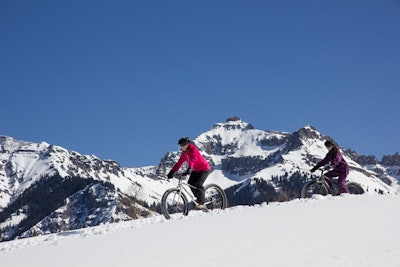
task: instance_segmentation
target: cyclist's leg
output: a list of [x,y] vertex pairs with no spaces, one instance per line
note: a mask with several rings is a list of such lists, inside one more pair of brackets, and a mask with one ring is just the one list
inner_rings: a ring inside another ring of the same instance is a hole
[[335,170],[336,169],[332,170],[324,174],[325,176],[329,178],[330,179],[326,179],[326,181],[331,189],[333,188],[332,180],[331,179],[338,176],[340,174]]
[[349,172],[347,169],[346,171],[342,172],[339,173],[338,184],[339,192],[340,194],[345,193],[349,193],[349,191],[346,185],[346,179]]
[[204,187],[203,185],[208,176],[210,172],[211,171],[203,171],[197,172],[193,171],[190,176],[190,177],[188,181],[189,184],[195,187],[195,188],[190,187],[199,204],[204,204],[205,200],[205,192]]

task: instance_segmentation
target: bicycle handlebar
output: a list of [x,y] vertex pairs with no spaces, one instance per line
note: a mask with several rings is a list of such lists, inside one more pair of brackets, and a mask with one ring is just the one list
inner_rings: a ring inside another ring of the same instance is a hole
[[333,169],[332,166],[326,166],[328,167],[323,166],[317,169],[318,170],[322,172],[324,172],[329,171]]
[[184,173],[177,173],[172,176],[175,178],[182,179],[187,177],[188,175]]
[[[176,173],[173,175],[173,179],[174,178],[176,178],[181,180],[187,177],[188,176],[184,173]],[[164,180],[168,180],[172,179],[172,178],[168,178],[168,176],[164,175],[166,176],[161,176],[160,179]]]

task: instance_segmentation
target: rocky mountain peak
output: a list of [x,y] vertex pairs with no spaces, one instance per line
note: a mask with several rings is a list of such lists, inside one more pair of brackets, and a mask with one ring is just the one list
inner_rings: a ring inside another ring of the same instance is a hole
[[218,123],[213,126],[213,129],[217,129],[222,128],[226,130],[248,130],[255,129],[254,126],[249,123],[243,121],[243,120],[236,116],[235,116],[228,118],[225,123]]
[[397,151],[394,155],[387,155],[383,156],[382,161],[381,160],[382,165],[387,166],[400,166],[400,155]]
[[286,151],[296,150],[305,145],[312,140],[322,140],[323,138],[321,134],[314,127],[310,125],[308,125],[292,133],[286,144]]
[[365,166],[366,165],[375,165],[379,163],[376,157],[372,155],[367,156],[365,155],[359,155],[356,151],[349,149],[343,150],[345,151],[343,152],[353,160],[361,165]]
[[227,122],[234,121],[243,121],[237,116],[233,116],[229,118],[225,121]]

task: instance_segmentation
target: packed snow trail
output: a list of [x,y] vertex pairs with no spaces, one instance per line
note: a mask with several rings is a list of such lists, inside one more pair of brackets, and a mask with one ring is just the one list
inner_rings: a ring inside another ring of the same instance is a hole
[[188,265],[192,267],[217,266],[225,267],[255,265],[293,267],[305,266],[310,267],[322,266],[327,267],[334,266],[393,267],[400,266],[400,195],[367,195],[358,196],[350,195],[335,197],[330,196],[296,200],[289,202],[265,204],[251,207],[234,207],[223,211],[203,212],[190,212],[188,216],[178,220],[166,220],[161,216],[134,221],[103,225],[96,227],[7,242],[0,243],[0,261],[2,266],[28,266],[33,267],[58,266],[183,266]]

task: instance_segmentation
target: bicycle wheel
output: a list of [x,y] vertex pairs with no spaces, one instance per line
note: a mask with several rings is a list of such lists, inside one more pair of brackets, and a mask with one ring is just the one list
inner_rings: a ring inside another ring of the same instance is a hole
[[346,185],[350,194],[362,194],[364,193],[364,189],[357,183],[353,182],[348,182],[350,183],[346,183]]
[[310,181],[304,185],[302,189],[301,196],[303,198],[310,198],[313,196],[311,195],[317,194],[324,195],[324,196],[328,194],[328,191],[326,187],[321,183],[314,181]]
[[161,206],[162,212],[165,218],[169,219],[173,217],[177,217],[186,216],[188,213],[188,202],[187,198],[181,191],[176,188],[174,188],[167,190],[163,195],[161,201]]
[[225,209],[227,206],[227,198],[225,193],[223,189],[217,185],[215,184],[209,184],[205,186],[205,196],[206,200],[205,204],[207,208],[207,209],[211,210],[216,209]]

